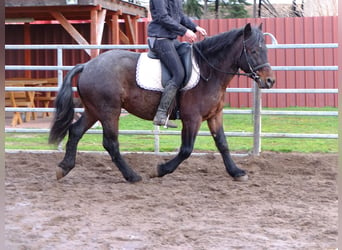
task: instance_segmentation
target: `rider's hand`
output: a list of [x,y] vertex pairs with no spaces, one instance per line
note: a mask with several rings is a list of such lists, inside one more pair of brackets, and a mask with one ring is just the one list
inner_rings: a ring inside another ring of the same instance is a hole
[[196,34],[191,30],[188,29],[185,34],[185,36],[190,42],[194,42],[197,38]]
[[205,29],[199,26],[198,27],[197,25],[196,30],[202,34],[203,36],[207,36],[207,33]]

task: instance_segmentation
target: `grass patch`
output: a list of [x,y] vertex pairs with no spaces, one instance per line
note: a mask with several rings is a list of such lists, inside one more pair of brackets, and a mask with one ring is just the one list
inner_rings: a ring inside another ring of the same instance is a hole
[[[267,133],[300,133],[313,134],[317,133],[328,134],[337,134],[338,126],[338,118],[334,116],[297,116],[264,115],[262,118],[262,132]],[[338,151],[338,143],[336,139],[273,138],[262,138],[262,151],[295,152],[318,152],[329,153]],[[56,149],[56,146],[47,144],[48,134],[6,133],[5,144],[5,149],[40,150],[47,150]],[[119,139],[121,151],[140,152],[154,152],[154,135],[126,135],[120,134]],[[251,114],[243,115],[230,114],[224,116],[224,128],[226,132],[253,132],[253,118]],[[120,118],[120,130],[153,130],[154,128],[151,121],[146,121],[138,118],[132,115],[127,115]],[[79,143],[78,150],[87,151],[104,151],[102,144],[102,134],[85,134]],[[160,152],[173,152],[179,149],[181,141],[180,135],[160,135]],[[231,151],[248,151],[252,150],[253,144],[253,138],[245,137],[229,137],[228,141]],[[209,136],[197,136],[195,144],[195,151],[217,151],[213,139]],[[337,108],[300,108],[295,107],[281,110],[304,110],[311,111],[315,110],[324,111],[337,111]],[[205,121],[201,127],[201,131],[209,131]],[[180,128],[181,124],[180,121],[176,121]],[[169,129],[173,131],[177,131],[180,129]],[[65,145],[66,139],[63,142]]]

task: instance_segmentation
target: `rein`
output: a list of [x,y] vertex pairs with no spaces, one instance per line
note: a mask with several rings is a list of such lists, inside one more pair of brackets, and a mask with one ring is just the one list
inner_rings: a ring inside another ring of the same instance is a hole
[[[201,51],[194,42],[193,46],[202,59],[213,69],[219,72],[230,75],[238,75],[251,76],[251,73],[247,73],[231,72],[224,71],[218,68],[209,62],[207,58],[205,57]],[[209,76],[210,77],[205,77],[201,74],[200,73],[201,78],[207,82],[208,82],[211,76],[211,72]]]
[[[271,65],[268,63],[262,64],[257,66],[253,68],[250,62],[247,52],[246,46],[246,42],[247,41],[243,40],[243,51],[242,50],[241,54],[243,53],[245,55],[247,62],[249,68],[251,72],[250,73],[230,72],[225,71],[218,68],[214,65],[210,63],[206,57],[205,57],[201,51],[194,42],[193,45],[193,46],[202,59],[213,69],[217,71],[225,74],[232,75],[246,76],[251,78],[256,81],[257,80],[260,78],[255,71],[263,67]],[[206,78],[200,74],[201,78],[206,81],[208,82],[211,76],[211,72],[208,78]]]

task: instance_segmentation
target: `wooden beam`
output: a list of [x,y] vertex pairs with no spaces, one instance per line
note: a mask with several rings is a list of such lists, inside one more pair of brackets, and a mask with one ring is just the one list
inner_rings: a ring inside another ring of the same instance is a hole
[[138,38],[138,22],[137,20],[141,17],[137,16],[134,16],[130,19],[132,19],[132,23],[134,35],[134,44],[137,44],[138,40],[137,42]]
[[[15,18],[20,17],[17,15],[22,15],[22,17],[28,17],[26,13],[31,13],[35,14],[40,12],[45,18],[49,18],[49,16],[45,14],[57,10],[65,15],[65,16],[76,17],[74,20],[81,20],[89,16],[88,14],[91,8],[95,6],[100,6],[108,11],[113,12],[120,10],[124,13],[132,16],[138,15],[142,17],[147,17],[148,13],[147,8],[134,4],[130,3],[126,1],[112,0],[79,0],[77,5],[66,5],[65,1],[59,0],[27,0],[15,1],[5,0],[5,9],[4,13],[7,18]],[[70,13],[69,10],[73,12],[75,13]]]
[[112,15],[112,17],[110,21],[111,33],[111,43],[114,44],[120,44],[120,36],[119,21],[119,14],[114,14],[116,15]]
[[129,40],[131,44],[136,44],[136,38],[135,34],[134,25],[132,23],[131,17],[128,15],[124,15],[125,25],[126,33]]
[[[91,21],[90,26],[90,43],[93,45],[97,45],[97,37],[98,29],[97,25],[98,21],[98,12],[96,8],[93,8],[90,12],[90,17]],[[99,49],[92,49],[91,52],[91,58],[97,57],[99,53]]]
[[130,40],[123,31],[119,29],[119,36],[121,41],[125,44],[130,44]]
[[[91,44],[93,45],[97,45],[101,44],[102,40],[104,25],[107,11],[106,9],[102,9],[101,6],[97,6],[91,10],[90,14],[91,22],[90,27],[91,25]],[[93,49],[95,50],[91,50],[91,57],[93,58],[99,55],[100,50],[98,49]]]
[[[50,13],[63,27],[77,42],[78,44],[85,45],[89,45],[89,44],[83,36],[74,28],[72,24],[70,24],[66,18],[59,12],[50,12]],[[85,49],[85,50],[88,55],[92,55],[91,54],[89,49]]]
[[103,33],[105,21],[107,10],[105,9],[103,9],[98,11],[98,20],[97,27],[98,25],[97,36],[97,44],[101,44],[102,43]]

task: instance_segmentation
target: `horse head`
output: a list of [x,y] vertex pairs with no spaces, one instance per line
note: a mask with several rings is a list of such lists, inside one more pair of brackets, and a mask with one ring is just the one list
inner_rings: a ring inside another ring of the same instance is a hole
[[260,88],[270,88],[274,85],[275,81],[274,74],[269,63],[268,64],[267,50],[262,29],[262,24],[258,27],[252,28],[250,24],[248,24],[244,27],[243,36],[243,49],[240,58],[239,63],[239,67],[245,72],[249,74],[251,78],[257,82]]

